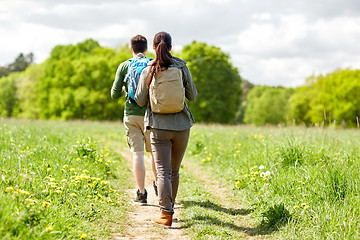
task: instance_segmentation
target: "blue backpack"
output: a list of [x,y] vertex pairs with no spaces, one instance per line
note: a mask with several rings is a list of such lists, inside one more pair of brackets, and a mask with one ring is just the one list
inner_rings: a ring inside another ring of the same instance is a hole
[[129,66],[127,74],[124,79],[124,82],[127,82],[128,86],[128,96],[133,99],[135,98],[136,89],[139,82],[140,77],[141,73],[151,59],[152,58],[148,58],[144,57],[139,58],[135,57],[137,58],[130,58],[131,62]]

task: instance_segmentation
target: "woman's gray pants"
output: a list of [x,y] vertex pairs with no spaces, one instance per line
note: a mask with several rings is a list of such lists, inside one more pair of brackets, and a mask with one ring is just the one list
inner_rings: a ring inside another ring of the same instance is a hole
[[155,163],[157,174],[157,181],[160,209],[166,214],[173,214],[174,210],[173,209],[178,189],[179,181],[179,170],[187,145],[190,133],[190,129],[182,131],[176,131],[157,129],[152,128],[150,131],[150,137],[151,147]]

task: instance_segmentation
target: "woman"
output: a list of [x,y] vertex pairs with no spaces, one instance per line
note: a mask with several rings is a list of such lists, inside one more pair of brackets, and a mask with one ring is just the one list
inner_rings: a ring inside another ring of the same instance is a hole
[[171,113],[156,113],[152,111],[151,103],[149,105],[149,91],[152,81],[156,82],[157,78],[161,73],[176,67],[180,70],[186,99],[192,101],[196,100],[197,92],[190,73],[185,61],[171,55],[172,43],[170,34],[163,32],[159,32],[154,36],[153,47],[156,55],[155,60],[151,61],[143,71],[140,78],[138,87],[136,92],[135,99],[140,107],[148,103],[144,121],[146,129],[150,130],[150,141],[158,177],[157,180],[159,199],[159,203],[161,211],[161,217],[152,219],[153,222],[167,226],[171,226],[172,222],[172,216],[174,213],[174,205],[179,183],[179,170],[187,145],[191,127],[194,121],[193,117],[188,106],[184,102],[181,112]]

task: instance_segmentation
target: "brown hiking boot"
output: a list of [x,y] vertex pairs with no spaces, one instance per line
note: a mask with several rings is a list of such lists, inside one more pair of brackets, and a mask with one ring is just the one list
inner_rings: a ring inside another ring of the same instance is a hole
[[162,210],[161,212],[161,216],[158,218],[154,218],[153,217],[152,222],[163,225],[169,227],[172,225],[172,219],[173,215],[169,214],[165,214]]

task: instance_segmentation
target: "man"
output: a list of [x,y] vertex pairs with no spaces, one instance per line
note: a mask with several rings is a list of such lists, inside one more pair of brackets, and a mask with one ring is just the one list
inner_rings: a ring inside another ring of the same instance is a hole
[[157,195],[156,176],[155,164],[151,152],[149,132],[144,129],[144,115],[146,110],[146,106],[140,107],[132,97],[137,86],[139,76],[142,70],[151,59],[145,57],[147,50],[147,39],[143,36],[137,35],[131,39],[131,46],[130,48],[133,54],[133,58],[123,62],[118,67],[111,91],[111,97],[115,99],[120,97],[124,89],[126,96],[126,102],[124,112],[124,117],[123,121],[125,126],[128,145],[133,155],[133,169],[138,189],[135,197],[134,202],[143,205],[147,204],[147,192],[145,188],[145,176],[144,153],[144,141],[145,143],[145,150],[151,154],[151,165],[155,180],[153,184],[156,196]]

